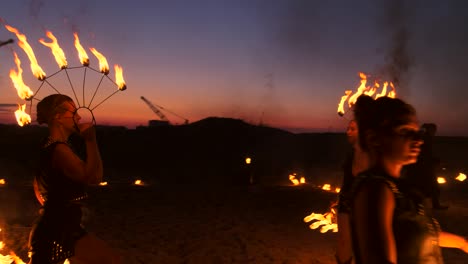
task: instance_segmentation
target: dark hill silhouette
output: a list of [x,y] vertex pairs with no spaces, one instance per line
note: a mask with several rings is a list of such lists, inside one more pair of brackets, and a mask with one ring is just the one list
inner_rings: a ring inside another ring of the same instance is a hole
[[[288,174],[295,172],[306,176],[308,181],[322,182],[326,179],[338,185],[341,179],[340,166],[348,149],[344,133],[311,133],[295,134],[276,128],[252,125],[238,119],[211,117],[186,125],[151,127],[140,127],[134,129],[112,126],[97,126],[97,135],[103,160],[106,180],[110,182],[131,182],[138,178],[156,184],[213,184],[217,185],[248,184],[251,174],[255,183],[265,184],[288,183]],[[22,127],[15,125],[0,125],[0,178],[7,178],[9,182],[20,181],[30,181],[38,152],[38,142],[47,135],[47,127],[33,125]],[[468,150],[468,138],[437,137],[434,147],[436,152],[447,166],[460,170],[467,169],[468,165],[463,158]],[[252,165],[245,164],[245,157],[252,157]]]

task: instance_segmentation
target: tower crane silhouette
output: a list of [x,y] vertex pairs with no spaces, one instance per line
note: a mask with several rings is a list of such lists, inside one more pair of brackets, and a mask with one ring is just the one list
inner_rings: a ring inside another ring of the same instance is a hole
[[166,116],[161,110],[163,110],[184,120],[184,124],[188,124],[189,122],[189,120],[161,106],[154,104],[147,99],[143,96],[140,97],[150,108],[161,120],[165,122],[170,123],[170,122]]

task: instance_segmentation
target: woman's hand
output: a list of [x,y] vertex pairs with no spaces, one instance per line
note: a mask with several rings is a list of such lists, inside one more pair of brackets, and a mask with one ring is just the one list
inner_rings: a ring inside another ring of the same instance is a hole
[[78,125],[80,135],[82,136],[84,140],[89,142],[96,141],[96,137],[95,128],[93,124],[94,123],[84,123]]

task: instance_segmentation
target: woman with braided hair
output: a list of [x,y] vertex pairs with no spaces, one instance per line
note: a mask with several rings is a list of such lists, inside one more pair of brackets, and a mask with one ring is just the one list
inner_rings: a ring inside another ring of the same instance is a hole
[[362,149],[368,153],[370,162],[369,168],[358,175],[354,181],[351,192],[351,225],[353,252],[357,264],[395,263],[402,264],[443,263],[440,247],[448,247],[459,248],[468,253],[468,242],[460,236],[441,231],[440,227],[436,220],[426,214],[420,197],[415,196],[400,179],[402,166],[416,162],[420,151],[420,147],[423,143],[415,109],[410,105],[400,99],[381,97],[375,100],[368,96],[362,95],[357,100],[354,111],[355,116],[359,129],[359,141]]
[[[87,199],[86,186],[101,183],[103,172],[102,163],[96,139],[95,129],[92,123],[79,124],[81,118],[73,101],[70,97],[60,94],[54,94],[46,97],[37,104],[37,120],[39,124],[47,124],[49,132],[48,136],[41,145],[39,168],[34,180],[34,190],[37,198],[41,205],[41,209],[30,233],[29,246],[31,260],[29,264],[47,264],[62,263],[68,258],[74,263],[107,263],[112,264],[121,263],[120,259],[106,243],[86,231],[81,224],[82,210],[82,202]],[[83,140],[86,149],[84,157],[81,157],[69,142],[69,137],[74,134],[78,135]]]

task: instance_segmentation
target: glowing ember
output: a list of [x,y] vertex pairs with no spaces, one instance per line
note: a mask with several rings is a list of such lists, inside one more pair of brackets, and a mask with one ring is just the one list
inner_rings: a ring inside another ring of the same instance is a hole
[[31,47],[27,41],[27,39],[25,35],[20,33],[17,29],[7,25],[5,25],[6,29],[15,34],[19,40],[18,45],[24,50],[28,57],[30,61],[31,65],[31,69],[34,76],[40,80],[44,80],[46,78],[46,74],[45,73],[39,65],[36,58],[34,53]]
[[[5,179],[0,179],[0,185],[5,185],[6,183]],[[1,232],[1,228],[0,230]]]
[[331,185],[329,184],[325,184],[322,186],[322,190],[330,191],[331,189]]
[[[385,96],[393,98],[397,97],[396,96],[396,91],[393,83],[389,82],[384,82],[381,92],[377,93],[377,91],[380,87],[380,84],[376,81],[372,87],[366,86],[367,82],[367,75],[361,72],[359,74],[361,80],[360,85],[357,90],[353,95],[351,90],[345,90],[345,95],[341,97],[338,107],[337,111],[340,116],[343,116],[345,112],[344,107],[345,102],[348,101],[348,108],[352,108],[355,103],[360,95],[364,94],[372,97],[375,93],[374,99]],[[392,90],[387,92],[389,85]]]
[[465,181],[467,177],[465,174],[461,173],[459,173],[459,174],[455,179],[462,182],[463,181]]
[[135,180],[134,185],[144,185],[143,181],[139,180]]
[[100,182],[99,185],[101,186],[105,186],[109,184],[106,182]]
[[118,65],[114,65],[115,75],[116,82],[118,86],[118,89],[122,91],[125,90],[126,90],[126,85],[123,76],[123,72],[122,67]]
[[46,32],[47,37],[51,39],[53,41],[49,43],[48,43],[43,40],[45,39],[39,39],[39,42],[44,45],[50,48],[51,48],[54,57],[60,68],[63,69],[67,68],[67,62],[65,54],[59,45],[57,40],[55,36],[49,31]]
[[338,229],[336,217],[336,211],[334,207],[337,204],[333,204],[331,208],[330,207],[330,212],[323,214],[312,213],[304,218],[304,222],[309,223],[307,222],[316,221],[309,225],[310,230],[311,229],[316,229],[321,226],[320,230],[321,234],[331,230],[333,232],[338,232]]
[[26,104],[22,104],[24,105],[20,105],[18,110],[15,111],[15,116],[17,121],[20,126],[23,126],[31,123],[31,119],[30,115],[25,112]]
[[89,64],[89,58],[85,50],[82,46],[81,44],[77,33],[74,33],[74,37],[75,39],[74,44],[78,52],[79,57],[81,65],[88,66]]
[[99,62],[100,72],[106,75],[109,73],[109,68],[107,60],[103,55],[94,48],[90,48],[91,52],[95,55]]
[[443,177],[438,177],[437,180],[438,184],[445,184],[446,183],[446,179]]
[[16,71],[13,69],[10,70],[10,74],[9,75],[17,91],[18,96],[22,99],[29,100],[32,98],[33,94],[32,90],[24,83],[22,76],[23,71],[21,67],[21,62],[18,57],[16,53],[14,51],[14,55],[15,61],[18,71]]

